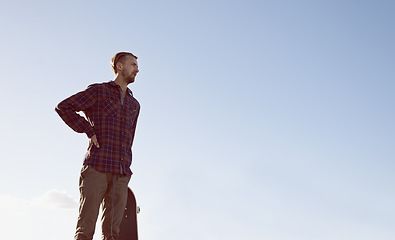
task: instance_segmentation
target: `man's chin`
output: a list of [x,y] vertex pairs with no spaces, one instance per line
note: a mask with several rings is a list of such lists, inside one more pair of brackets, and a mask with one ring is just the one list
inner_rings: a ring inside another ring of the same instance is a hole
[[135,76],[132,77],[128,79],[128,83],[133,83],[135,80]]

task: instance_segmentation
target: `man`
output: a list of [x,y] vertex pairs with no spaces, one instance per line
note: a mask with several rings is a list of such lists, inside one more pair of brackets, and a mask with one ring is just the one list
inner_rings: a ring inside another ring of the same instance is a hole
[[[75,240],[92,240],[100,207],[102,203],[103,214],[102,219],[102,230],[103,240],[109,240],[118,239],[120,225],[126,205],[128,184],[132,174],[130,168],[132,160],[132,147],[140,105],[127,86],[135,81],[138,71],[137,57],[128,52],[119,52],[110,60],[116,78],[110,82],[89,85],[87,89],[72,96],[59,103],[55,109],[67,125],[77,132],[86,134],[90,139],[88,148],[81,172],[79,185],[80,195],[80,203]],[[86,119],[78,114],[79,110],[85,113]]]

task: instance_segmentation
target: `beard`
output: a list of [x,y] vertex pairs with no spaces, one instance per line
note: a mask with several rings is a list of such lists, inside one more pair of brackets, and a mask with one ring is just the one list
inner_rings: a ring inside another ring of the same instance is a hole
[[129,85],[129,83],[133,83],[135,80],[135,79],[137,72],[133,71],[131,74],[127,75],[128,74],[124,71],[122,71],[122,76],[126,81]]
[[128,84],[131,83],[133,83],[135,80],[135,75],[131,75],[127,77],[126,80]]

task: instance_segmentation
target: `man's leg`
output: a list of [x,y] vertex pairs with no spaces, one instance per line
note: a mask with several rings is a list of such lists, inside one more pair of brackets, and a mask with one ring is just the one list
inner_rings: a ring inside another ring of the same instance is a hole
[[80,188],[80,201],[79,214],[75,236],[75,240],[92,240],[98,215],[100,206],[108,186],[107,177],[107,173],[102,173],[97,171],[91,167],[87,166],[83,166],[81,173],[79,190]]
[[110,180],[115,180],[115,184],[111,182],[108,189],[103,201],[102,231],[103,234],[102,237],[103,240],[117,240],[119,236],[119,232],[120,226],[122,220],[126,205],[128,192],[128,184],[130,180],[130,176],[119,176]]

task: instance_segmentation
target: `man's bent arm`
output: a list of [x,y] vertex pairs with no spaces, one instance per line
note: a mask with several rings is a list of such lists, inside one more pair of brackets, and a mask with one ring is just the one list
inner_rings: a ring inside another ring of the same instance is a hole
[[67,98],[61,102],[56,106],[55,110],[66,124],[75,131],[81,133],[86,133],[90,139],[95,133],[93,128],[89,122],[83,117],[76,112],[87,110],[93,106],[95,102],[96,87],[91,85],[85,90],[78,93]]

